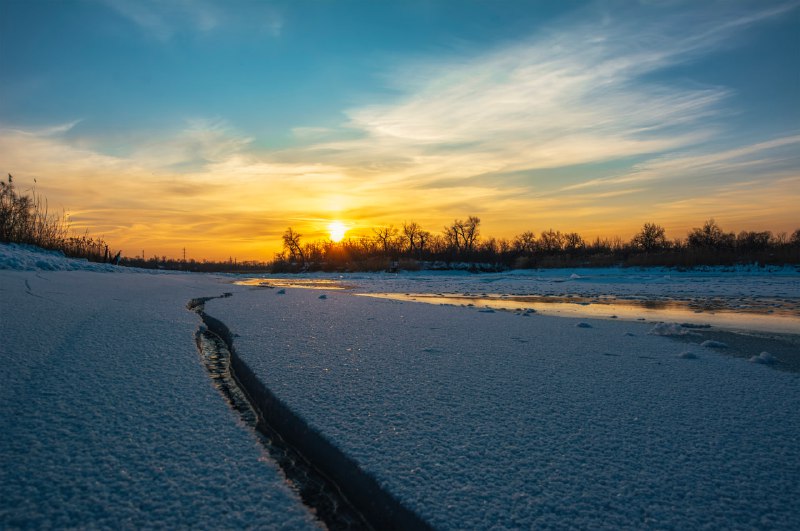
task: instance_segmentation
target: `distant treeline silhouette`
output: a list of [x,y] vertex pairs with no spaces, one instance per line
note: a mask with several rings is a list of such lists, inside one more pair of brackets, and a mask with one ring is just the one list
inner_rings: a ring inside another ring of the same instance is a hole
[[464,220],[456,220],[437,235],[425,230],[416,222],[406,222],[399,227],[391,226],[375,228],[372,235],[335,242],[323,240],[303,243],[302,236],[289,226],[283,236],[283,251],[277,255],[272,267],[273,272],[322,271],[363,271],[433,269],[463,269],[489,271],[509,269],[568,267],[647,266],[690,267],[710,265],[759,264],[800,264],[800,228],[791,234],[759,231],[724,232],[713,218],[690,231],[685,238],[669,240],[663,227],[648,221],[629,242],[618,238],[598,238],[588,243],[580,234],[549,229],[536,234],[531,231],[524,232],[511,239],[481,238],[479,217],[471,216]]
[[647,266],[690,267],[710,265],[757,264],[766,265],[800,264],[800,228],[791,234],[757,231],[725,232],[712,218],[682,238],[668,240],[663,226],[647,222],[629,242],[619,238],[598,238],[588,243],[580,234],[549,229],[538,233],[526,231],[510,239],[480,236],[480,218],[471,215],[465,220],[456,219],[439,233],[429,232],[416,222],[404,222],[398,227],[392,225],[373,228],[371,235],[335,242],[328,240],[304,241],[302,236],[289,226],[283,235],[283,249],[272,262],[230,259],[226,261],[184,260],[161,257],[122,257],[119,251],[113,252],[103,238],[70,235],[68,216],[49,213],[47,202],[33,189],[18,193],[10,173],[6,182],[0,182],[0,242],[29,244],[43,248],[61,251],[67,256],[134,267],[210,272],[254,273],[263,272],[416,270],[421,269],[467,269],[477,271],[493,271],[509,269],[568,267]]

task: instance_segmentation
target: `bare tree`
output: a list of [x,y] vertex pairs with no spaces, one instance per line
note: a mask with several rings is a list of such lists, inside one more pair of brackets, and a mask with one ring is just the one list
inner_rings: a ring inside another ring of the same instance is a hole
[[733,247],[735,240],[735,235],[732,233],[724,233],[720,226],[716,222],[713,218],[706,221],[702,228],[694,228],[688,235],[687,242],[690,247],[703,247],[714,248]]
[[466,221],[460,220],[456,220],[449,227],[445,227],[445,237],[453,248],[459,253],[469,256],[472,252],[479,237],[479,229],[480,219],[476,216],[469,216]]
[[529,230],[515,237],[514,242],[514,249],[518,252],[527,255],[533,255],[536,250],[537,243],[535,234]]
[[403,234],[408,245],[408,250],[409,254],[413,255],[416,248],[417,248],[419,235],[422,231],[422,227],[415,222],[404,222],[402,225]]
[[302,264],[305,265],[305,257],[301,245],[301,234],[294,232],[292,228],[288,227],[282,237],[283,239],[283,246],[289,253],[291,260],[296,261],[299,259]]
[[800,246],[800,229],[796,229],[792,234],[789,240],[790,244],[797,246]]
[[634,236],[631,241],[631,245],[646,252],[667,248],[669,244],[665,234],[665,229],[661,226],[654,223],[645,223],[639,233]]
[[564,250],[574,252],[585,248],[586,245],[582,237],[575,232],[565,234],[563,240],[564,244]]
[[560,231],[554,231],[552,228],[547,231],[543,231],[540,236],[539,243],[539,247],[544,252],[549,253],[561,251],[564,243],[564,237]]
[[377,241],[382,248],[385,256],[389,257],[390,252],[394,246],[395,241],[398,231],[392,224],[387,227],[381,227],[373,229]]

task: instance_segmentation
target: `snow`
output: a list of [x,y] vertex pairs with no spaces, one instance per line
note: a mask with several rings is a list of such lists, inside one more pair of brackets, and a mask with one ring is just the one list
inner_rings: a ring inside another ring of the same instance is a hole
[[666,336],[681,336],[692,335],[695,333],[679,324],[675,323],[658,323],[647,333],[651,335]]
[[119,267],[108,264],[91,263],[84,259],[68,259],[59,251],[46,251],[32,246],[15,244],[0,244],[0,270],[49,271],[73,271],[77,270],[88,271],[111,271],[120,270]]
[[703,341],[700,345],[704,347],[710,348],[723,349],[728,348],[727,344],[723,342],[712,340],[705,340],[707,341]]
[[769,352],[763,351],[759,355],[751,357],[749,361],[756,363],[765,364],[769,365],[775,362],[775,359]]
[[692,357],[672,338],[648,334],[650,324],[607,320],[590,320],[591,328],[576,332],[574,320],[538,315],[525,319],[511,312],[482,313],[479,308],[444,306],[359,297],[343,292],[328,292],[324,302],[311,290],[287,289],[285,297],[268,297],[269,290],[257,289],[207,303],[208,314],[221,318],[233,333],[237,353],[289,408],[355,460],[382,485],[436,528],[722,528],[798,528],[800,524],[800,385],[799,374],[768,370],[698,345]]
[[[774,358],[760,347],[750,360],[726,356],[725,349],[685,344],[691,329],[679,324],[555,317],[527,311],[489,311],[483,306],[436,305],[360,296],[344,291],[282,288],[274,290],[228,284],[221,277],[189,274],[153,274],[79,261],[18,246],[0,246],[0,357],[4,372],[0,398],[0,527],[129,527],[308,528],[317,525],[248,430],[229,409],[209,381],[193,344],[199,316],[184,309],[189,299],[231,292],[233,296],[207,301],[206,311],[230,328],[236,353],[284,405],[358,464],[386,490],[436,528],[800,528],[800,374],[764,367]],[[610,270],[541,271],[500,274],[309,275],[305,278],[346,281],[356,293],[581,294],[596,296],[722,298],[792,306],[800,295],[796,270],[681,271]]]
[[[0,406],[0,528],[185,528],[192,527],[309,529],[317,525],[261,449],[251,431],[238,421],[211,383],[200,362],[193,338],[200,319],[184,307],[192,297],[215,295],[231,288],[216,278],[199,275],[144,275],[117,268],[115,273],[97,272],[97,265],[14,246],[0,246],[0,338],[0,360],[3,370]],[[35,267],[40,271],[10,271],[9,265],[23,270]]]
[[[800,295],[800,271],[795,267],[769,267],[739,266],[706,268],[682,271],[664,268],[606,268],[517,270],[500,273],[437,272],[433,271],[390,273],[355,273],[347,274],[319,273],[302,275],[305,280],[345,282],[360,292],[425,293],[520,295],[536,294],[541,295],[597,296],[612,294],[619,297],[642,298],[652,297],[688,300],[724,298],[731,301],[741,300],[745,303],[755,298],[764,303],[796,302]],[[300,279],[295,275],[269,275],[269,277],[295,282]]]

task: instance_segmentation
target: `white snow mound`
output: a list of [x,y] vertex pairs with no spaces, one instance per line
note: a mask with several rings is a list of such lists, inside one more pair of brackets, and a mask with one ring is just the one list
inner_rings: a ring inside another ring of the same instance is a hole
[[52,271],[118,271],[119,267],[109,264],[92,263],[85,259],[79,259],[69,258],[59,251],[45,250],[34,246],[15,244],[0,244],[0,270],[35,271],[39,270]]
[[769,365],[775,363],[776,358],[766,351],[762,351],[759,355],[750,357],[749,361],[754,363],[765,364]]

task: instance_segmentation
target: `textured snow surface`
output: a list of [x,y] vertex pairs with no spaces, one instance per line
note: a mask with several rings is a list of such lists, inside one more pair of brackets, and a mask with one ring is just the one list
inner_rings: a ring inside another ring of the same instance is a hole
[[59,251],[48,251],[27,245],[9,244],[0,244],[0,270],[46,270],[53,271],[62,270],[73,271],[77,270],[90,271],[119,271],[124,269],[108,264],[93,263],[83,259],[68,259]]
[[[309,528],[316,525],[271,462],[267,462],[251,431],[240,423],[211,384],[199,360],[193,339],[200,318],[184,308],[190,298],[219,294],[232,288],[211,277],[196,275],[154,275],[84,272],[21,272],[0,270],[0,360],[3,372],[0,387],[0,528],[196,528]],[[20,265],[29,262],[31,251],[16,251]]]
[[256,289],[207,303],[206,311],[224,321],[235,335],[236,351],[286,404],[374,475],[378,481],[434,526],[442,528],[732,528],[800,529],[800,377],[698,346],[686,357],[686,345],[671,338],[647,334],[653,325],[607,320],[589,320],[590,328],[577,328],[573,320],[537,315],[525,317],[507,312],[483,313],[477,308],[449,307],[352,296],[342,292],[327,292],[323,301],[318,290],[287,289],[280,297],[275,290]]

